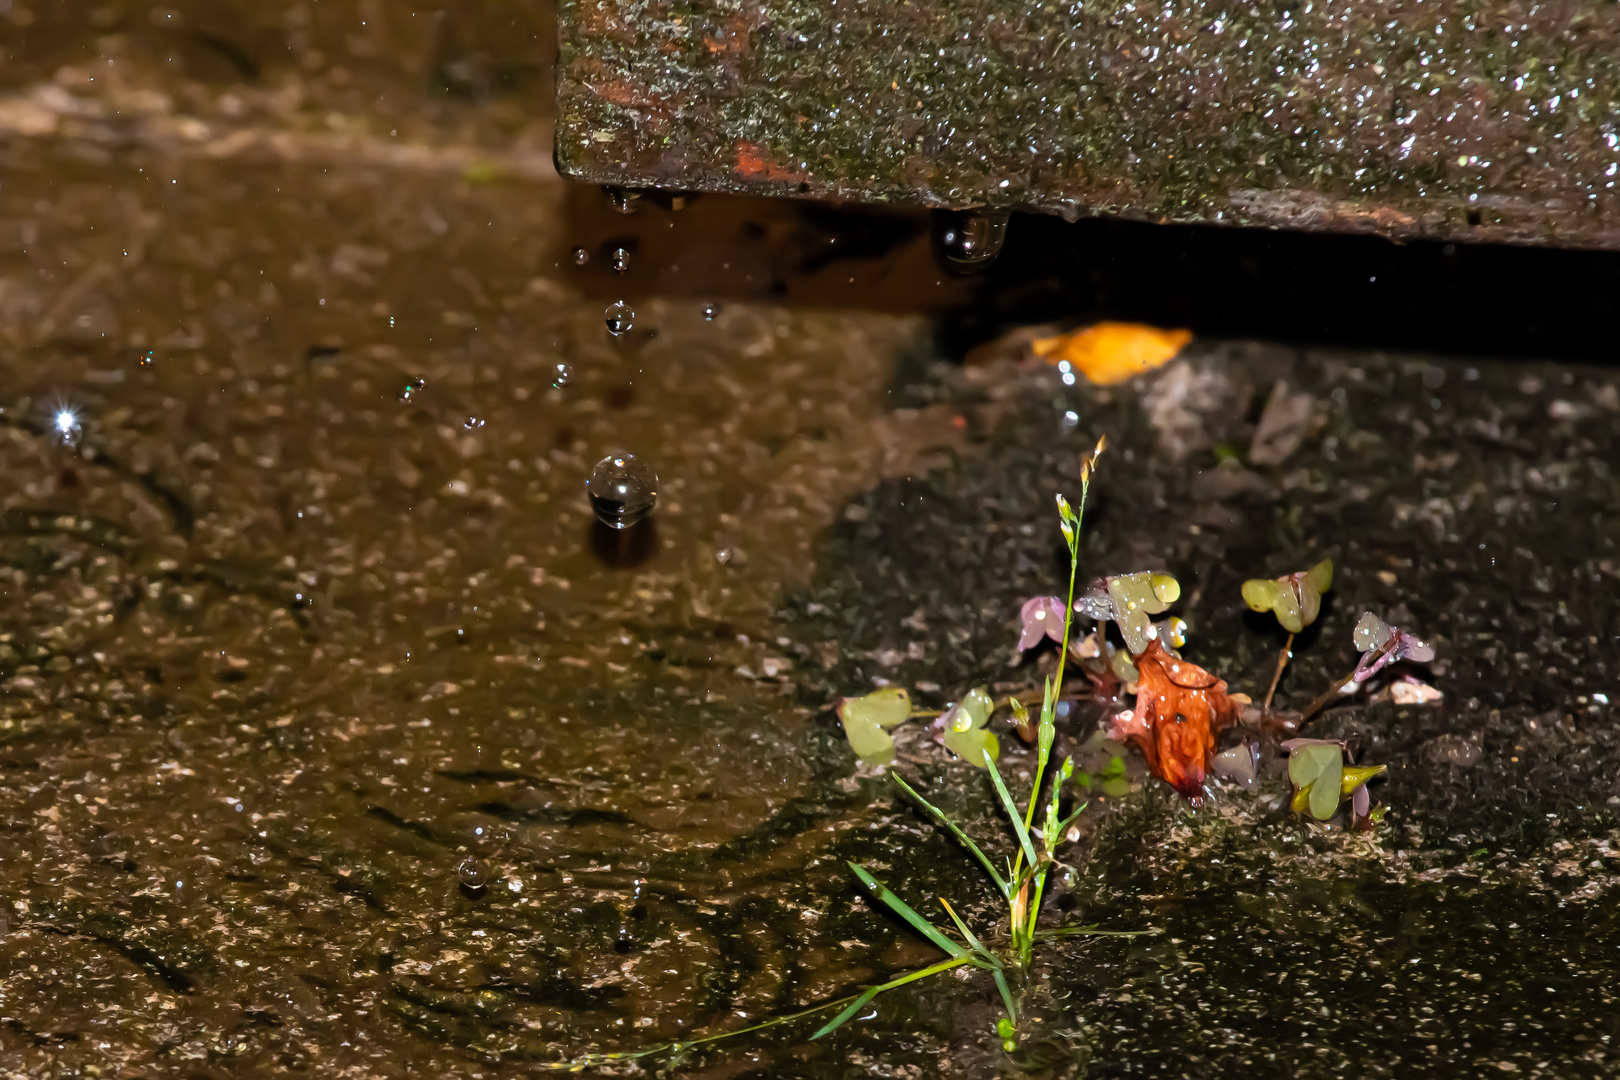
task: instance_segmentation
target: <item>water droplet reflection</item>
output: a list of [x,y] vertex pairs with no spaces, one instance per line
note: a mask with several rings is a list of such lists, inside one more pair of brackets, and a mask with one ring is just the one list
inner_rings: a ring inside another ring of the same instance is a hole
[[562,389],[567,387],[571,381],[573,373],[571,368],[568,364],[560,362],[554,365],[551,385],[557,389]]
[[932,239],[936,256],[945,269],[958,274],[972,274],[984,271],[998,256],[1005,241],[1009,215],[1006,211],[969,210],[965,211],[936,211],[933,218]]
[[62,406],[55,410],[52,417],[52,428],[59,441],[68,445],[73,445],[77,440],[81,432],[81,424],[77,413],[70,407]]
[[629,332],[634,326],[635,312],[625,301],[616,301],[604,310],[604,321],[608,330],[613,336],[617,337]]
[[637,212],[641,207],[643,196],[640,192],[633,191],[622,187],[610,186],[605,188],[613,208],[620,213],[629,214]]
[[630,253],[625,247],[617,247],[611,253],[609,263],[612,270],[617,273],[622,273],[627,270],[630,262]]
[[416,393],[424,389],[426,385],[425,377],[417,376],[407,379],[399,395],[400,402],[407,403],[411,401]]
[[587,484],[587,491],[595,516],[611,529],[621,530],[637,524],[654,510],[657,500],[657,475],[651,467],[632,454],[613,454],[600,460],[593,470]]
[[485,861],[476,857],[470,856],[457,865],[456,872],[458,881],[462,887],[473,891],[481,890],[486,886],[490,878],[490,868]]
[[702,314],[705,321],[713,321],[720,313],[722,309],[720,304],[716,302],[711,301],[705,303],[702,308]]
[[485,426],[485,421],[479,417],[473,416],[468,416],[463,422],[463,427],[468,430],[475,430]]
[[576,247],[572,249],[571,256],[574,265],[579,266],[583,266],[587,264],[589,260],[589,252],[583,247]]

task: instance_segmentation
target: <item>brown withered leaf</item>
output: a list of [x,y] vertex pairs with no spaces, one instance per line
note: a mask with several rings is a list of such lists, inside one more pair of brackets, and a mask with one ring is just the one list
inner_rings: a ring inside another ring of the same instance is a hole
[[1152,774],[1176,788],[1189,801],[1196,804],[1201,798],[1204,779],[1220,732],[1236,722],[1240,703],[1227,693],[1227,684],[1199,666],[1168,654],[1156,637],[1134,660],[1140,676],[1135,710],[1115,715],[1110,737],[1135,745],[1143,754]]

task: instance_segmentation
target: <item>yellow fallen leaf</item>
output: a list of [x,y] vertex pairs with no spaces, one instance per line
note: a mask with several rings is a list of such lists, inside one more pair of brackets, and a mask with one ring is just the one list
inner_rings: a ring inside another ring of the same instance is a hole
[[1091,382],[1104,385],[1121,382],[1161,366],[1176,356],[1193,336],[1189,330],[1165,330],[1145,325],[1104,321],[1072,333],[1033,341],[1030,346],[1035,355],[1051,364],[1068,361]]

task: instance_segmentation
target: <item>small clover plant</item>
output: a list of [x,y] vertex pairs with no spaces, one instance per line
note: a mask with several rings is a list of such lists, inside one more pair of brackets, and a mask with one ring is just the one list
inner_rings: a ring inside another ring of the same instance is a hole
[[[1058,495],[1059,525],[1069,551],[1071,570],[1067,602],[1041,597],[1037,606],[1025,605],[1023,642],[1033,645],[1046,635],[1060,642],[1058,671],[1045,682],[1038,724],[1033,724],[1026,705],[1015,697],[1008,701],[1018,727],[1036,731],[1037,760],[1028,800],[1020,811],[995,764],[1000,745],[987,726],[996,704],[984,688],[976,688],[938,717],[947,748],[986,769],[1007,820],[1016,847],[1000,867],[953,820],[926,800],[896,772],[889,773],[895,784],[978,861],[1008,906],[1009,934],[1005,947],[987,945],[942,897],[940,902],[958,936],[929,921],[856,862],[849,866],[866,890],[948,956],[946,960],[864,990],[811,1037],[818,1039],[849,1021],[884,991],[965,965],[991,973],[1007,1013],[996,1029],[1006,1051],[1015,1050],[1020,997],[1014,992],[1030,968],[1036,943],[1079,934],[1108,933],[1091,926],[1036,928],[1049,875],[1059,864],[1054,852],[1086,804],[1061,813],[1063,787],[1074,775],[1073,758],[1066,759],[1051,779],[1040,828],[1035,827],[1035,816],[1047,778],[1064,667],[1069,651],[1081,522],[1095,457],[1106,448],[1100,439],[1094,452],[1081,462],[1082,494],[1078,511]],[[913,715],[905,691],[887,690],[840,702],[838,711],[852,746],[865,760],[887,762],[893,759],[893,744],[886,731]],[[1124,783],[1124,761],[1116,756],[1103,776],[1103,791],[1112,793],[1116,781]],[[1145,581],[1148,596],[1154,596],[1152,580]]]
[[1249,579],[1242,584],[1242,595],[1249,607],[1258,612],[1272,611],[1285,630],[1292,634],[1298,634],[1315,620],[1320,610],[1322,595],[1331,589],[1333,574],[1332,559],[1325,559],[1308,570],[1274,579]]
[[1344,764],[1345,751],[1342,743],[1333,740],[1295,739],[1283,743],[1283,749],[1289,753],[1289,778],[1296,791],[1290,804],[1295,812],[1307,812],[1320,822],[1333,818],[1344,798],[1352,799],[1352,825],[1366,822],[1370,812],[1370,798],[1365,787],[1369,780],[1388,771],[1385,765],[1359,767]]
[[912,705],[909,692],[902,688],[884,688],[859,698],[841,698],[836,708],[852,750],[864,761],[872,765],[882,765],[891,762],[895,756],[893,739],[887,731],[904,722],[912,715]]
[[1320,610],[1322,595],[1332,587],[1333,565],[1331,559],[1324,559],[1308,570],[1291,574],[1275,579],[1251,579],[1244,582],[1241,589],[1243,598],[1250,608],[1258,612],[1272,611],[1289,636],[1280,652],[1277,665],[1262,708],[1268,710],[1291,653],[1294,637],[1315,620]]
[[943,741],[945,746],[964,760],[976,764],[987,758],[992,761],[999,759],[1000,750],[998,737],[987,728],[995,703],[985,688],[976,688],[968,693],[962,702],[946,712],[942,718],[944,728]]

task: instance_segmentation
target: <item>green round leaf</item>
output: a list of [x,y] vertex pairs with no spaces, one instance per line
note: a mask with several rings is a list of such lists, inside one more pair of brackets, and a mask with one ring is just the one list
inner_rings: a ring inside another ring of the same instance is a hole
[[838,714],[847,724],[850,716],[858,716],[885,728],[892,728],[905,721],[911,713],[912,705],[908,691],[903,688],[891,687],[878,690],[858,698],[844,698],[838,708]]
[[1282,590],[1279,582],[1269,579],[1249,579],[1242,584],[1242,595],[1244,600],[1252,610],[1262,612],[1271,610],[1276,604]]
[[1314,622],[1320,610],[1321,598],[1320,593],[1306,581],[1301,583],[1299,591],[1299,597],[1300,617],[1302,626],[1309,625]]
[[993,732],[983,728],[975,728],[965,731],[946,730],[944,737],[944,743],[947,748],[973,765],[983,767],[983,752],[987,750],[992,760],[999,760],[999,740]]
[[1278,584],[1277,597],[1273,610],[1280,624],[1291,633],[1297,634],[1303,630],[1305,623],[1303,618],[1299,601],[1292,588]]
[[1296,788],[1303,788],[1312,784],[1333,763],[1342,762],[1342,748],[1336,744],[1319,744],[1297,747],[1289,757],[1289,778]]
[[1166,605],[1174,603],[1180,598],[1181,588],[1177,579],[1166,573],[1155,573],[1150,576],[1150,586],[1156,598]]
[[987,725],[994,707],[993,699],[984,687],[976,687],[965,696],[960,707],[971,719],[973,728],[981,728]]
[[1336,812],[1341,798],[1340,788],[1343,765],[1339,748],[1332,747],[1333,752],[1332,760],[1326,763],[1320,775],[1312,783],[1309,804],[1311,815],[1320,820],[1328,820]]
[[895,758],[893,740],[886,731],[870,718],[860,714],[844,717],[844,730],[851,747],[858,757],[872,765],[887,764]]

